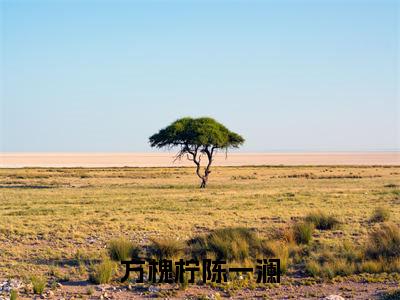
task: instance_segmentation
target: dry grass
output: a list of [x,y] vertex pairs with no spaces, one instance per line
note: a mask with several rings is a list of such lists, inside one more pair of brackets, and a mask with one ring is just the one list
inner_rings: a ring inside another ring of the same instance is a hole
[[120,239],[115,239],[110,241],[108,245],[108,252],[111,259],[117,261],[128,260],[133,258],[137,258],[139,255],[140,249],[133,243],[132,242],[122,238],[118,238]]
[[[107,254],[109,242],[123,235],[140,247],[151,245],[151,241],[169,239],[186,241],[197,236],[205,236],[219,229],[233,227],[248,228],[261,240],[271,240],[277,231],[285,232],[295,221],[305,219],[307,212],[319,210],[329,213],[341,220],[340,230],[324,230],[314,234],[311,244],[339,247],[343,240],[348,240],[353,244],[362,245],[367,242],[369,233],[379,224],[369,222],[372,211],[377,207],[391,206],[391,221],[400,226],[400,191],[395,184],[400,167],[330,167],[224,167],[214,168],[208,189],[200,190],[192,168],[171,168],[47,169],[43,168],[9,169],[0,169],[0,278],[41,276],[52,271],[53,276],[75,280],[87,279],[84,268],[89,270],[88,261],[97,261]],[[287,249],[283,250],[282,256],[292,253],[291,238],[289,233],[282,241]],[[252,248],[235,247],[235,258],[243,259]],[[296,260],[304,262],[305,253],[296,254]],[[373,270],[373,266],[366,264],[364,268]],[[266,246],[265,251],[277,251]],[[301,174],[312,174],[312,180],[308,177]],[[348,255],[358,256],[350,251]],[[341,264],[348,260],[343,257]],[[337,272],[342,273],[338,264]],[[288,269],[296,266],[288,264]]]
[[381,258],[384,259],[389,259],[400,258],[400,228],[393,224],[384,224],[380,226],[380,228],[375,230],[370,233],[368,241],[366,247],[366,256],[370,258],[377,259]]
[[337,227],[338,227],[339,223],[340,223],[335,216],[331,215],[329,215],[326,213],[321,211],[317,211],[315,212],[310,213],[305,217],[306,221],[312,223],[317,229],[322,230],[331,230]]
[[390,212],[388,208],[384,207],[377,207],[373,212],[373,213],[370,219],[371,222],[384,222],[389,220],[390,216]]
[[314,229],[314,224],[309,222],[298,222],[294,224],[292,229],[293,231],[294,240],[299,244],[308,244],[311,242],[312,236]]
[[179,256],[183,254],[184,249],[184,245],[182,241],[171,238],[167,238],[163,237],[165,238],[153,239],[152,238],[151,244],[149,249],[149,253],[150,255],[155,257],[160,260],[163,259],[174,259],[179,258]]
[[43,277],[37,276],[32,276],[31,280],[33,292],[34,294],[38,294],[41,295],[44,291],[46,285],[46,281]]
[[91,267],[91,270],[89,276],[89,280],[94,283],[98,284],[102,284],[109,283],[116,272],[116,264],[113,262],[107,259],[105,259],[105,260]]

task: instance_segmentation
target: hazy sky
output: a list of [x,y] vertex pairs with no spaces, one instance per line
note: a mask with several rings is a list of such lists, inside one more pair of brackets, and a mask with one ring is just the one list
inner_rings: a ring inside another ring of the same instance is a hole
[[1,0],[1,118],[0,143],[3,151],[149,151],[148,137],[177,118],[185,116],[212,116],[247,139],[242,151],[326,151],[391,150],[400,148],[399,49],[399,1],[344,1],[189,1],[35,1]]

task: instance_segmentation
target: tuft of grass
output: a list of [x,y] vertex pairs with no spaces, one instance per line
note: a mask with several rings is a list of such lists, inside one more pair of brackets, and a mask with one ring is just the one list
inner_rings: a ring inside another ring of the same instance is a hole
[[357,271],[357,267],[355,263],[351,262],[346,259],[342,257],[336,257],[333,252],[327,251],[323,251],[323,252],[318,259],[310,259],[306,264],[306,269],[307,273],[316,278],[320,277],[325,278],[331,279],[337,276],[345,276],[353,274]]
[[317,277],[322,273],[322,269],[320,264],[316,261],[315,260],[311,260],[306,263],[305,269],[308,274],[316,278]]
[[363,272],[367,273],[374,274],[382,272],[382,264],[380,261],[370,260],[366,260],[368,261],[363,261],[359,266],[359,272]]
[[312,223],[306,222],[298,222],[294,224],[292,229],[293,231],[294,238],[297,244],[309,244],[312,238],[312,234],[314,230],[314,226]]
[[384,207],[379,207],[374,210],[370,219],[370,221],[375,223],[378,222],[383,222],[388,221],[390,217],[390,210]]
[[286,245],[282,243],[279,243],[279,245],[277,244],[274,246],[278,248],[275,248],[276,258],[279,258],[280,260],[280,269],[282,274],[286,274],[289,266],[289,247]]
[[260,253],[263,257],[268,258],[279,258],[280,260],[280,265],[281,273],[284,274],[287,272],[289,263],[289,247],[285,242],[279,241],[274,241],[264,240],[260,242]]
[[337,218],[331,215],[329,215],[321,211],[317,211],[308,214],[305,219],[308,222],[314,224],[315,227],[320,230],[330,230],[336,228],[340,223],[337,219]]
[[170,238],[163,238],[161,239],[153,239],[149,249],[150,254],[155,256],[159,259],[165,259],[169,258],[169,259],[178,257],[179,255],[183,253],[184,247],[183,243],[179,240],[174,239]]
[[10,300],[17,300],[18,298],[18,292],[14,289],[12,289],[10,293]]
[[41,295],[44,291],[46,284],[46,280],[42,277],[36,276],[32,276],[31,279],[32,286],[34,294],[36,294]]
[[139,253],[139,248],[132,242],[128,240],[121,238],[117,239],[115,239],[110,241],[108,245],[108,253],[110,258],[115,261],[129,260],[129,259],[138,257]]
[[197,258],[204,257],[208,254],[213,254],[218,259],[223,259],[233,261],[243,261],[247,259],[251,256],[255,256],[256,251],[260,250],[260,241],[254,232],[247,228],[237,227],[225,228],[215,230],[206,236],[198,236],[188,242],[192,256]]
[[112,277],[115,272],[116,268],[115,263],[108,259],[103,261],[100,264],[93,266],[91,271],[89,275],[89,280],[94,283],[99,284],[103,284],[108,283],[111,281]]
[[399,227],[394,224],[382,224],[379,228],[373,231],[369,234],[369,239],[365,251],[365,257],[373,259],[381,259],[379,258],[388,259],[394,259],[400,257],[400,231]]
[[340,246],[338,250],[337,250],[341,257],[345,258],[347,261],[352,262],[360,262],[363,258],[363,254],[362,250],[357,247],[351,242],[349,240],[345,240]]
[[264,240],[260,242],[260,253],[265,257],[271,258],[276,257],[276,248],[277,250],[276,244],[272,241],[266,240]]

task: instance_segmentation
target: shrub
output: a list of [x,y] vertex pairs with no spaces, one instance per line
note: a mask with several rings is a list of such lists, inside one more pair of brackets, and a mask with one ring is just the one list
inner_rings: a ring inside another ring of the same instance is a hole
[[36,276],[33,276],[31,279],[32,286],[34,294],[39,294],[40,296],[43,292],[46,285],[46,281],[44,278]]
[[178,256],[183,252],[184,246],[181,241],[175,239],[169,238],[165,238],[161,239],[153,239],[149,249],[150,253],[150,254],[155,256],[159,259],[174,258]]
[[389,220],[390,216],[390,212],[387,208],[381,207],[379,207],[374,210],[372,215],[370,219],[371,222],[384,222]]
[[98,284],[102,284],[109,283],[114,273],[116,268],[115,263],[107,259],[95,266],[93,266],[91,271],[89,275],[89,280],[94,283]]
[[138,257],[139,253],[139,249],[133,242],[120,238],[121,239],[116,239],[109,242],[108,247],[108,251],[109,255],[112,260],[117,261],[128,260],[132,258]]
[[334,216],[325,214],[325,213],[321,211],[317,211],[309,214],[306,216],[305,220],[310,223],[314,224],[315,227],[320,230],[329,230],[333,229],[338,226],[339,222]]
[[375,230],[370,233],[368,242],[366,247],[365,252],[366,257],[374,259],[384,258],[385,259],[394,259],[400,257],[400,230],[396,225],[392,224],[382,224],[380,228]]
[[301,244],[309,244],[312,238],[312,234],[314,229],[314,225],[312,223],[306,222],[297,222],[299,223],[295,223],[292,229],[293,233],[296,243]]

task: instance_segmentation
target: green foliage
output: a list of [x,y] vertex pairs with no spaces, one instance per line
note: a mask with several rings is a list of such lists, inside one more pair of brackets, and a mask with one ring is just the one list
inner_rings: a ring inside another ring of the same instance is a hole
[[138,257],[139,253],[139,249],[133,242],[120,238],[121,239],[116,239],[109,242],[108,247],[108,251],[109,255],[112,260],[117,261],[128,260],[132,258]]
[[369,240],[366,246],[365,255],[369,258],[375,259],[382,258],[389,259],[400,258],[400,231],[399,227],[394,224],[382,224],[379,229],[372,231],[369,235]]
[[174,122],[166,128],[162,129],[157,133],[151,136],[149,139],[151,146],[159,148],[165,147],[176,146],[186,144],[200,146],[206,146],[218,148],[222,148],[237,147],[244,143],[244,139],[236,133],[230,131],[222,124],[211,118],[205,117],[194,119],[195,118],[185,117],[187,118],[182,118]]
[[36,276],[32,276],[31,281],[34,294],[39,294],[40,296],[43,292],[46,285],[46,281],[44,278]]
[[102,284],[109,283],[111,280],[114,273],[116,269],[115,263],[107,259],[100,263],[100,264],[93,266],[91,271],[89,275],[89,280],[94,283],[98,284]]
[[329,230],[333,229],[340,223],[335,217],[331,215],[327,215],[327,214],[321,211],[317,211],[309,214],[306,216],[305,220],[315,225],[316,228],[320,230]]
[[155,256],[159,259],[175,258],[182,254],[184,249],[184,246],[182,242],[178,240],[170,238],[164,238],[160,239],[153,239],[149,249],[150,253],[151,254]]
[[383,207],[379,207],[375,209],[370,219],[371,222],[384,222],[389,220],[390,216],[390,212],[387,208]]
[[294,238],[297,244],[309,244],[312,238],[312,234],[314,230],[314,226],[312,223],[306,222],[298,222],[296,223],[295,223],[292,229],[293,231]]

